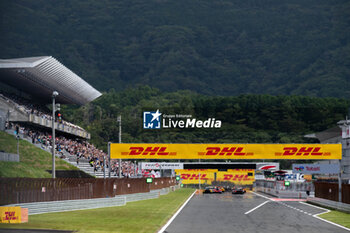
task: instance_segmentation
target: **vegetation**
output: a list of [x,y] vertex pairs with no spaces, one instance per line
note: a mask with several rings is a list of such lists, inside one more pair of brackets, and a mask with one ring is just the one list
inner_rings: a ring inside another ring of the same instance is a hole
[[[108,141],[118,142],[118,125],[117,118],[120,113],[122,117],[122,142],[171,142],[175,143],[202,142],[222,143],[226,142],[235,143],[282,143],[309,142],[303,135],[324,130],[330,127],[334,127],[339,120],[345,119],[350,101],[344,99],[328,98],[316,98],[296,96],[244,95],[233,97],[215,97],[196,94],[188,91],[179,91],[171,93],[165,93],[153,88],[141,86],[134,89],[128,89],[122,92],[113,91],[106,93],[97,100],[83,107],[64,107],[63,114],[67,119],[85,127],[92,133],[92,142],[100,147],[106,146]],[[217,129],[169,129],[151,130],[143,129],[143,111],[156,111],[158,108],[162,114],[189,114],[198,119],[205,120],[209,118],[214,118],[222,121],[222,127]]]
[[[8,162],[0,161],[0,177],[16,177],[39,178],[52,178],[51,174],[46,171],[52,169],[52,158],[51,154],[36,147],[24,140],[20,140],[19,144],[20,162]],[[0,149],[8,153],[17,153],[17,142],[14,136],[8,134],[0,130]],[[77,168],[69,164],[62,160],[56,158],[55,162],[57,170],[76,170]]]
[[181,189],[166,195],[163,195],[156,199],[147,200],[127,203],[125,206],[104,208],[56,213],[35,215],[29,216],[29,223],[19,224],[4,224],[0,225],[0,228],[20,228],[68,230],[73,230],[82,233],[90,233],[125,232],[157,232],[166,222],[188,198],[193,193],[194,189]]
[[323,214],[322,213],[319,217],[341,225],[346,227],[349,228],[350,228],[350,213],[348,213],[337,211],[333,211]]
[[[345,119],[350,104],[349,100],[334,98],[322,98],[294,96],[248,95],[242,95],[234,97],[217,97],[201,95],[188,91],[180,91],[169,93],[162,92],[157,89],[146,86],[139,86],[138,88],[128,89],[122,92],[116,92],[112,90],[86,106],[80,107],[65,106],[62,110],[64,117],[82,126],[91,132],[93,144],[107,151],[107,141],[118,142],[118,125],[117,118],[120,113],[122,117],[122,142],[197,143],[296,143],[319,142],[316,140],[305,138],[304,135],[321,131],[335,126],[339,120]],[[222,121],[222,128],[178,129],[165,129],[155,130],[143,129],[143,111],[156,111],[157,109],[164,114],[189,114],[198,119],[205,120],[212,117]],[[293,161],[284,161],[287,165],[287,169]]]
[[297,0],[283,1],[261,0],[224,0],[218,1],[206,0],[178,1],[156,0],[117,0],[65,0],[57,1],[35,0],[0,1],[1,22],[0,27],[0,58],[52,55],[100,90],[107,91],[112,88],[118,91],[139,84],[152,86],[164,91],[173,91],[187,89],[203,94],[228,96],[251,93],[258,94],[287,95],[328,96],[349,98],[350,54],[350,2],[346,0]]

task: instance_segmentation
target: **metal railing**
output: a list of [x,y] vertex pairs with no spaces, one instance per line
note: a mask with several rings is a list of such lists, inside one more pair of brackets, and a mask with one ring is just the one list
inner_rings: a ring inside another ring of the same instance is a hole
[[132,202],[157,198],[161,195],[169,194],[170,190],[176,190],[175,185],[171,188],[165,188],[157,190],[153,190],[147,193],[140,193],[121,195],[113,197],[107,198],[84,199],[80,200],[75,200],[55,201],[45,202],[23,203],[7,205],[5,206],[19,206],[23,208],[28,208],[28,214],[30,215],[46,213],[57,212],[69,211],[91,209],[109,207],[119,206],[123,206],[128,202]]

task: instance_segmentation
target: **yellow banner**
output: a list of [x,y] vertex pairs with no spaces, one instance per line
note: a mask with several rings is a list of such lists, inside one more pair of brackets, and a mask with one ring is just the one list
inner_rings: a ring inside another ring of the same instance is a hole
[[300,159],[307,160],[313,159],[320,160],[324,159],[328,160],[333,159],[342,159],[342,149],[341,144],[124,144],[112,143],[110,146],[111,159],[158,159],[162,160],[167,159],[237,159],[291,159],[296,160]]
[[197,184],[199,183],[204,184],[211,185],[213,181],[217,181],[228,182],[233,183],[237,185],[252,185],[255,180],[254,169],[229,169],[226,171],[219,171],[216,169],[176,169],[175,171],[178,176],[179,174],[183,184]]
[[21,207],[0,207],[0,223],[21,223]]

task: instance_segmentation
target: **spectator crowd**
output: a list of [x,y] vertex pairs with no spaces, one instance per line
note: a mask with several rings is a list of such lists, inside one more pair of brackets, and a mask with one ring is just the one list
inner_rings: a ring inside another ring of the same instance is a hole
[[[55,136],[55,149],[58,156],[63,159],[72,156],[76,159],[77,165],[83,160],[89,162],[90,166],[94,168],[94,172],[101,171],[108,168],[109,163],[107,154],[87,141],[79,138],[67,138],[63,136]],[[52,137],[50,133],[43,131],[36,127],[15,123],[11,123],[7,120],[6,124],[6,128],[16,130],[18,134],[30,139],[33,144],[40,144],[41,148],[45,149],[52,150]],[[43,119],[52,120],[52,116],[47,108],[41,105],[36,105],[25,99],[13,94],[4,94],[0,93],[0,98],[13,105],[20,111],[27,114],[33,114]],[[135,163],[131,161],[122,160],[121,165],[121,173],[122,177],[136,177],[139,175],[146,177],[159,177],[160,173],[153,170],[139,170]],[[111,160],[111,172],[113,176],[119,176],[119,165],[118,160]],[[83,128],[66,121],[62,121],[63,124],[80,129]]]
[[[104,151],[97,148],[92,144],[85,140],[79,139],[75,139],[67,138],[63,136],[56,136],[55,139],[55,150],[57,155],[63,159],[68,157],[66,156],[74,156],[78,165],[81,160],[88,161],[91,167],[93,167],[95,172],[99,171],[103,171],[104,167],[108,170],[108,155]],[[18,124],[10,124],[9,129],[18,130],[19,134],[26,138],[30,138],[31,142],[34,144],[40,144],[41,148],[45,149],[52,150],[52,136],[47,132],[43,132],[28,126],[21,126]],[[121,173],[122,177],[133,177],[137,176],[138,169],[134,163],[130,161],[122,160]],[[118,160],[111,160],[111,172],[113,176],[119,176],[119,165]]]

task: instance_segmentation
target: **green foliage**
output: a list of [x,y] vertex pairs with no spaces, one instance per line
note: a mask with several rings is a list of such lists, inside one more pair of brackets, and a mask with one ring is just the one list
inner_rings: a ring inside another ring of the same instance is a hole
[[[330,98],[321,98],[297,96],[245,95],[233,97],[216,97],[201,95],[188,91],[179,91],[171,93],[166,93],[147,86],[140,86],[133,89],[128,89],[122,92],[111,91],[103,94],[103,96],[86,106],[78,108],[67,106],[63,108],[63,114],[70,113],[69,117],[74,122],[85,127],[92,134],[92,142],[99,147],[107,151],[107,141],[118,142],[118,124],[117,119],[118,115],[122,115],[122,142],[199,143],[297,143],[317,142],[310,139],[304,138],[303,135],[320,131],[335,126],[338,121],[345,118],[350,101],[344,99]],[[209,118],[214,118],[222,121],[222,127],[218,129],[172,129],[149,130],[143,129],[142,116],[144,111],[154,111],[158,109],[164,114],[189,114],[198,119],[205,120]]]
[[[346,0],[293,0],[289,1],[249,0],[245,1],[231,0],[214,1],[210,0],[145,1],[113,0],[65,0],[57,1],[35,0],[13,0],[0,2],[0,58],[11,58],[33,56],[52,55],[98,89],[104,91],[112,89],[119,91],[136,84],[147,85],[171,92],[187,89],[203,94],[228,96],[251,93],[258,94],[286,95],[327,96],[350,98],[350,17],[350,2]],[[109,106],[114,109],[110,114],[118,112],[119,105]]]

